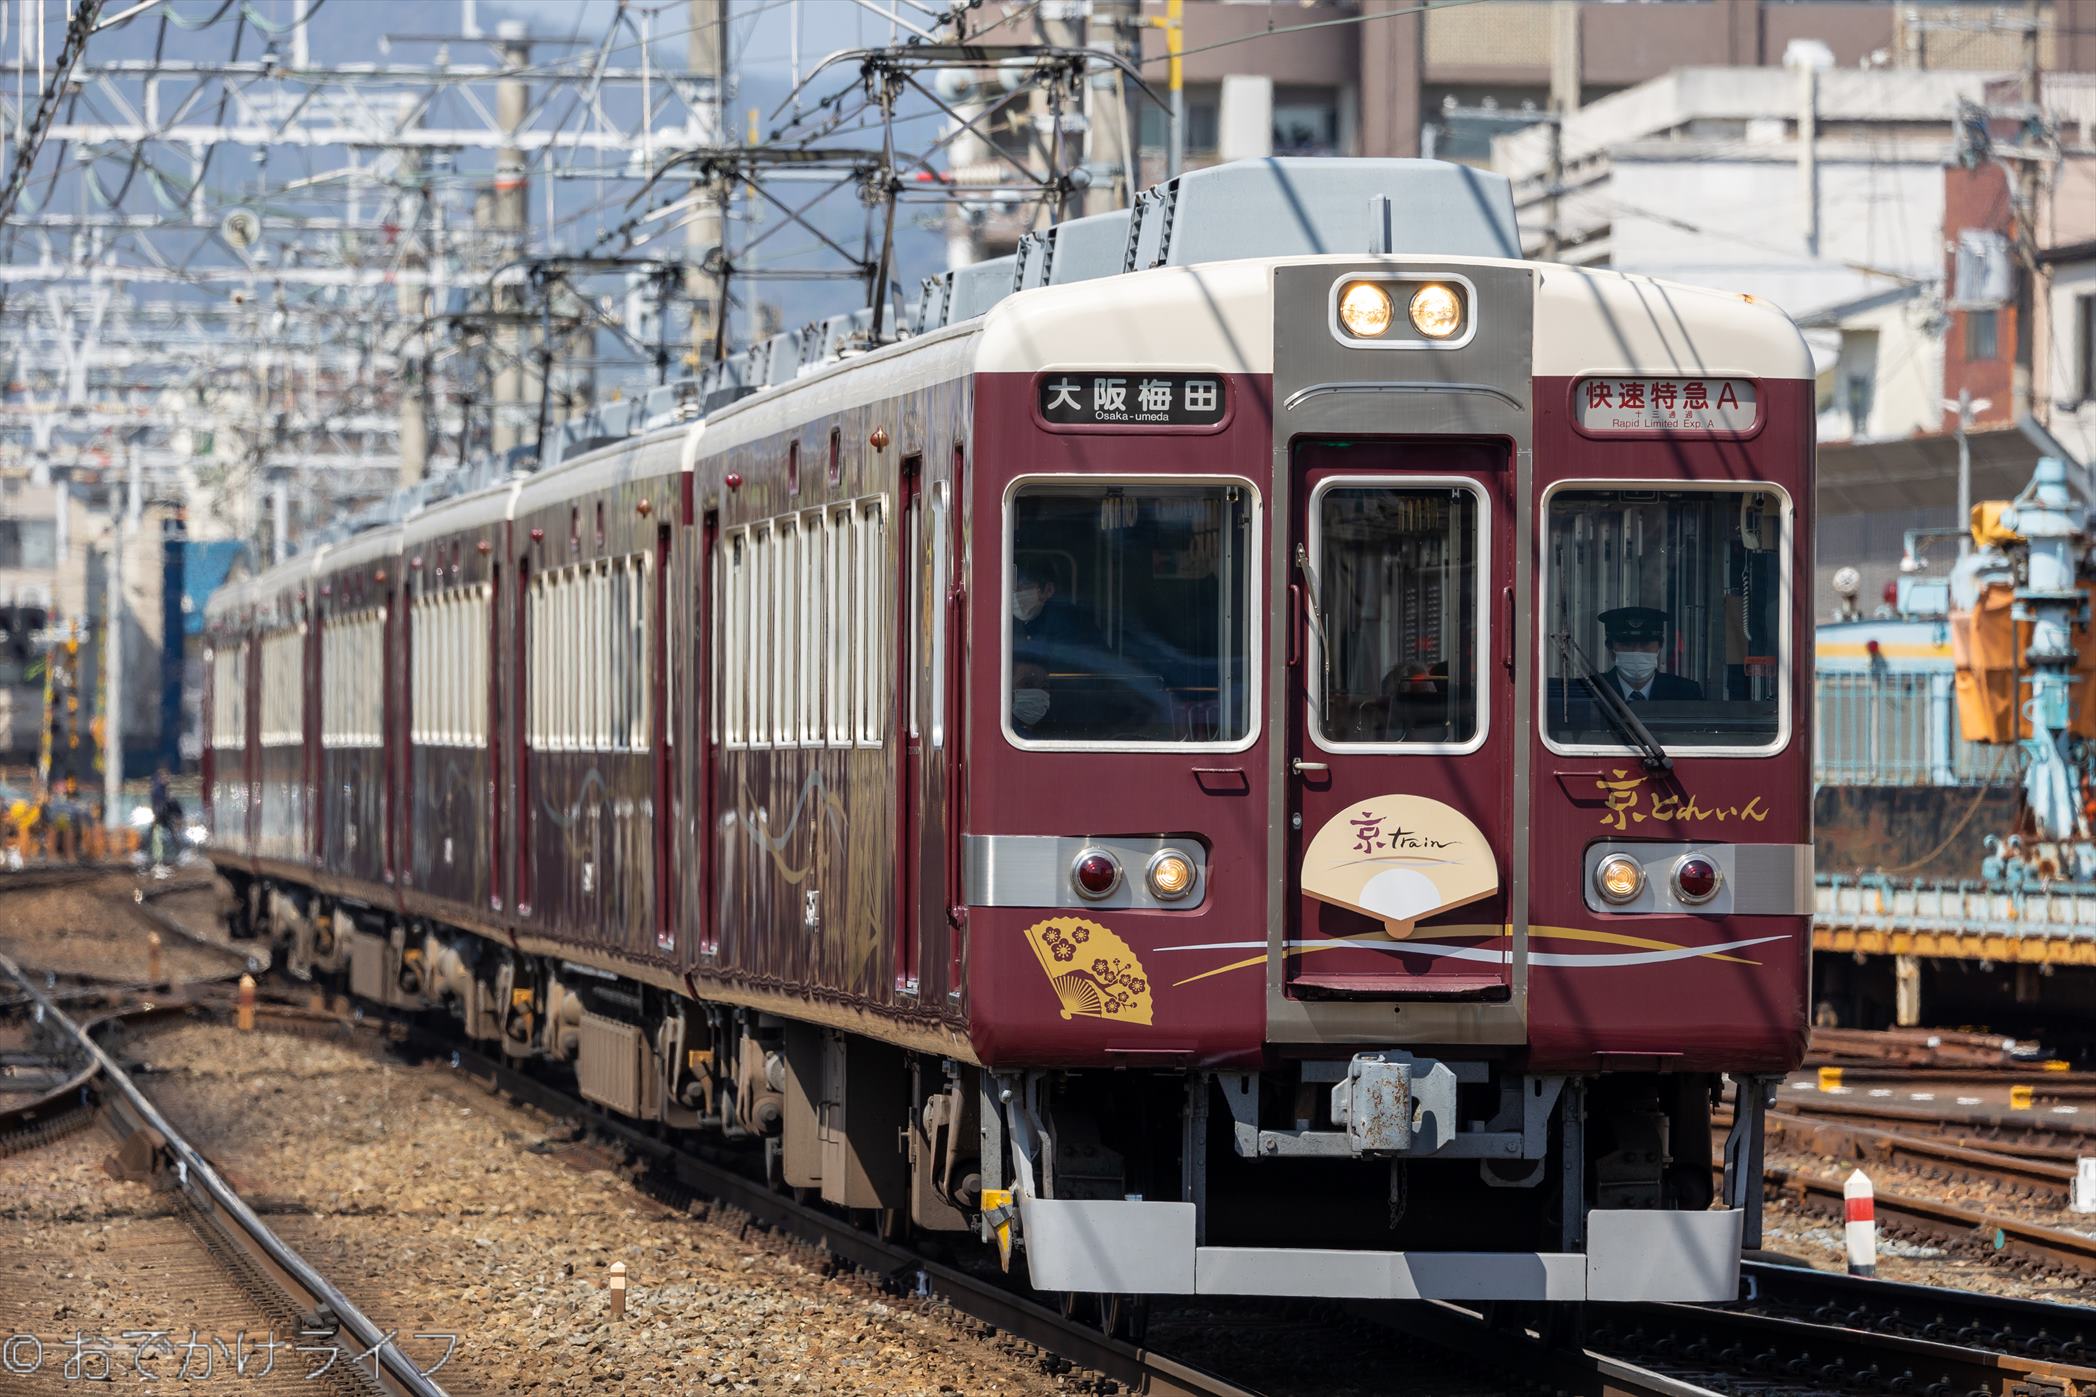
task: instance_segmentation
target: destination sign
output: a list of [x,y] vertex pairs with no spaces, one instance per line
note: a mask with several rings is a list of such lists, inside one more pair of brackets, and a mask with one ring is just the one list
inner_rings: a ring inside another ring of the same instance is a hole
[[1054,426],[1137,426],[1214,427],[1224,419],[1227,387],[1220,375],[1204,374],[1134,372],[1072,373],[1043,374],[1037,383],[1039,413],[1043,420]]
[[1693,432],[1743,433],[1754,427],[1758,409],[1753,382],[1747,379],[1667,377],[1598,377],[1581,380],[1574,388],[1580,425],[1588,433]]

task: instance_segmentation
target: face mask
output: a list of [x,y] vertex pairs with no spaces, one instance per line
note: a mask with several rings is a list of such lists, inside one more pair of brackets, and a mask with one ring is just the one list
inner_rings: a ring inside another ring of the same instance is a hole
[[1023,622],[1029,622],[1037,616],[1043,608],[1044,604],[1039,587],[1027,586],[1015,590],[1012,597],[1012,613],[1015,618]]
[[1036,688],[1014,689],[1012,703],[1012,714],[1017,723],[1030,727],[1038,723],[1045,715],[1049,708],[1050,698],[1048,690]]
[[1616,667],[1624,679],[1634,687],[1642,688],[1657,671],[1659,656],[1654,652],[1627,651],[1616,654]]

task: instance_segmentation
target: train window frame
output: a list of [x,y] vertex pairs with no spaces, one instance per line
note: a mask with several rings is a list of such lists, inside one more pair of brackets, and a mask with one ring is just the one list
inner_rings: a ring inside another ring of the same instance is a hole
[[760,751],[771,747],[770,622],[771,609],[772,529],[768,520],[752,525],[748,530],[747,567],[750,583],[748,600],[748,647],[745,657],[747,727],[746,746]]
[[1489,737],[1492,701],[1492,658],[1496,652],[1491,602],[1498,592],[1494,585],[1492,540],[1495,521],[1490,494],[1476,479],[1464,476],[1383,472],[1326,476],[1314,486],[1307,501],[1305,545],[1314,564],[1321,567],[1322,518],[1319,507],[1330,488],[1371,488],[1389,491],[1458,490],[1471,494],[1478,504],[1476,551],[1476,624],[1475,667],[1476,729],[1471,737],[1460,742],[1354,741],[1327,738],[1320,728],[1319,715],[1323,698],[1320,642],[1316,627],[1304,626],[1303,669],[1309,681],[1309,700],[1303,714],[1306,735],[1318,750],[1335,755],[1465,755],[1482,749]]
[[712,679],[714,685],[713,706],[719,713],[719,741],[728,750],[744,750],[748,744],[747,709],[747,670],[749,537],[747,528],[732,528],[723,533],[718,566],[721,583],[715,604],[719,618]]
[[846,503],[825,510],[826,565],[829,570],[828,612],[831,629],[826,650],[824,731],[826,746],[839,749],[852,747],[854,710],[853,624],[857,595],[853,545],[853,505]]
[[[1267,678],[1264,667],[1266,581],[1264,497],[1256,482],[1247,476],[1225,473],[1138,473],[1036,472],[1018,475],[1005,485],[1001,505],[997,624],[1001,628],[997,646],[999,655],[998,724],[1005,741],[1015,749],[1032,752],[1140,753],[1145,754],[1233,753],[1251,750],[1265,735],[1264,693]],[[1008,628],[1012,613],[1015,501],[1022,489],[1040,485],[1091,487],[1136,486],[1236,486],[1246,491],[1251,510],[1245,571],[1246,699],[1245,736],[1222,742],[1162,742],[1020,738],[1011,724],[1011,682],[1012,650]]]
[[800,745],[808,749],[825,746],[825,659],[833,613],[827,576],[828,542],[825,512],[817,508],[801,512],[799,523],[802,588],[804,599],[799,638],[801,685],[798,717]]
[[800,639],[796,624],[798,612],[800,538],[798,515],[776,516],[773,531],[775,545],[772,581],[774,597],[772,643],[773,678],[771,723],[775,747],[786,749],[798,748],[799,682],[796,663]]
[[[1626,477],[1578,477],[1555,480],[1543,489],[1537,505],[1537,618],[1549,617],[1551,566],[1546,548],[1552,499],[1563,490],[1665,491],[1690,493],[1771,494],[1780,501],[1781,530],[1778,595],[1777,729],[1771,740],[1760,747],[1688,745],[1661,735],[1668,756],[1722,759],[1763,759],[1788,751],[1794,736],[1792,691],[1797,660],[1794,622],[1796,525],[1794,500],[1787,489],[1772,482],[1753,480],[1691,480]],[[1636,751],[1628,743],[1561,743],[1550,736],[1548,718],[1549,627],[1535,624],[1535,732],[1548,752],[1562,756],[1636,757]]]
[[885,493],[861,498],[853,503],[854,552],[858,573],[856,634],[866,638],[866,643],[855,647],[853,746],[864,749],[882,748],[887,745],[888,697],[893,684],[887,643],[895,627],[883,608],[892,605],[887,581],[895,569],[886,546],[890,535],[889,498]]

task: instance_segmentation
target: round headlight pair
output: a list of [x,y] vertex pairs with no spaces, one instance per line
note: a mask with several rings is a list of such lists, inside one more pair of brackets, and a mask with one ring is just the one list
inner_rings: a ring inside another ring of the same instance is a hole
[[[1597,891],[1604,900],[1615,905],[1628,904],[1643,892],[1646,880],[1643,865],[1627,854],[1616,853],[1606,856],[1597,864],[1594,875]],[[1713,898],[1721,886],[1722,875],[1714,861],[1702,855],[1685,855],[1675,862],[1671,879],[1675,897],[1684,904],[1699,905]]]
[[[1395,311],[1389,289],[1375,282],[1357,281],[1345,286],[1340,296],[1337,313],[1341,325],[1349,335],[1359,339],[1381,338],[1392,327]],[[1463,317],[1462,300],[1450,286],[1430,282],[1413,292],[1407,310],[1412,329],[1431,340],[1448,340],[1461,328]]]
[[[1089,848],[1080,852],[1071,864],[1071,879],[1074,890],[1086,900],[1095,901],[1108,897],[1121,885],[1122,871],[1118,858],[1108,850]],[[1197,876],[1193,861],[1180,850],[1168,848],[1153,854],[1146,865],[1145,881],[1152,896],[1163,901],[1176,901],[1193,891]]]

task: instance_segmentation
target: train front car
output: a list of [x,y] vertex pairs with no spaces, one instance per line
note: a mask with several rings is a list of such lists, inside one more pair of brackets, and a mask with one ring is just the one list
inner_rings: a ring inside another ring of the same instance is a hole
[[[1711,1107],[1730,1076],[1752,1105],[1804,1051],[1811,896],[1806,599],[1813,414],[1810,358],[1786,317],[1742,297],[1506,259],[1396,253],[1176,265],[1014,297],[985,321],[977,381],[966,879],[970,1020],[985,1079],[984,1224],[1044,1290],[1562,1301],[1731,1298],[1749,1209],[1718,1200]],[[1439,237],[1466,216],[1427,199]]]

